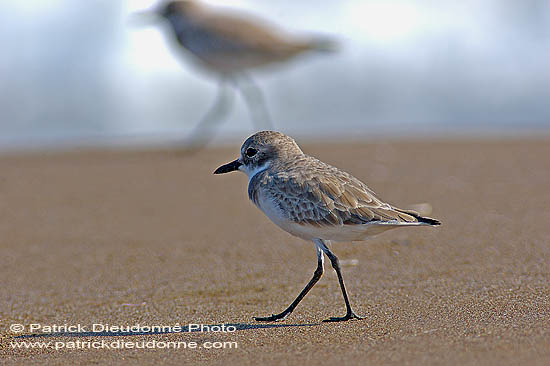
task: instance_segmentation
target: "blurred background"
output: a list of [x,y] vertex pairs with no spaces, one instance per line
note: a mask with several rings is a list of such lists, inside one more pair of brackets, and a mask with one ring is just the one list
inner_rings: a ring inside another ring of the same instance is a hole
[[[263,90],[276,129],[301,137],[347,137],[364,138],[384,136],[497,136],[550,131],[550,2],[543,0],[467,0],[463,1],[395,0],[345,0],[334,2],[296,1],[208,0],[208,4],[232,7],[263,18],[292,34],[333,36],[342,43],[339,52],[325,55],[305,54],[275,69],[259,70],[252,75]],[[0,149],[89,144],[146,143],[159,144],[173,142],[186,136],[209,108],[216,94],[217,83],[213,78],[197,71],[183,54],[176,54],[165,40],[166,27],[139,27],[128,22],[131,13],[152,7],[155,2],[148,0],[25,0],[3,0],[0,4],[0,38],[3,48],[0,59]],[[238,96],[235,107],[217,133],[218,140],[239,141],[255,131],[243,100]]]

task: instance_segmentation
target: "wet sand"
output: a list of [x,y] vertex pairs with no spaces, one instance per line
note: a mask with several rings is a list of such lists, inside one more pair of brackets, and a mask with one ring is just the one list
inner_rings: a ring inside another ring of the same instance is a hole
[[[335,274],[327,264],[325,275],[289,318],[271,326],[251,319],[284,310],[310,278],[316,265],[314,244],[292,237],[275,226],[248,201],[244,174],[212,175],[214,168],[236,157],[238,147],[206,150],[190,158],[168,151],[98,151],[0,156],[0,263],[2,282],[0,289],[0,356],[3,364],[141,364],[206,362],[213,364],[376,364],[542,365],[550,363],[550,139],[541,140],[303,144],[304,151],[354,174],[366,182],[383,199],[401,207],[428,201],[433,206],[432,216],[442,220],[442,227],[401,229],[387,232],[364,243],[336,243],[332,248],[344,263],[343,272],[355,311],[367,319],[336,324],[320,322],[330,316],[343,315],[345,309]],[[109,342],[115,341],[198,342],[200,349],[12,349],[11,342]],[[92,324],[127,326],[173,326],[177,324],[235,324],[235,332],[178,332],[136,335],[123,332],[89,332]],[[82,325],[87,331],[44,333],[28,330],[34,323],[45,325]],[[237,342],[237,349],[206,349],[203,342]],[[12,324],[25,325],[22,334],[9,331]]]

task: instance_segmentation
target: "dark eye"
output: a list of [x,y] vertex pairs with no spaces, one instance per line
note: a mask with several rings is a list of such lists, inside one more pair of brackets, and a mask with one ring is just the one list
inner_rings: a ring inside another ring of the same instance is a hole
[[252,157],[256,155],[257,154],[257,150],[253,148],[248,148],[245,153],[247,157]]

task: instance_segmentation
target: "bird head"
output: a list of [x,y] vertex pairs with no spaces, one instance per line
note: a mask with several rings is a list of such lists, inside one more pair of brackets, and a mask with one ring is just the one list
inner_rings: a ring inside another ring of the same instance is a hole
[[279,132],[271,131],[261,131],[249,137],[243,144],[241,148],[241,153],[239,158],[227,164],[220,166],[213,174],[222,174],[237,170],[243,171],[250,179],[258,173],[267,169],[279,159],[283,156],[287,157],[300,156],[303,152],[292,138]]
[[178,0],[174,1],[162,1],[151,8],[150,9],[133,13],[130,19],[131,23],[138,25],[150,25],[156,23],[160,20],[165,19],[169,19],[174,16],[180,17],[184,17],[198,10],[200,6],[196,1],[188,0]]

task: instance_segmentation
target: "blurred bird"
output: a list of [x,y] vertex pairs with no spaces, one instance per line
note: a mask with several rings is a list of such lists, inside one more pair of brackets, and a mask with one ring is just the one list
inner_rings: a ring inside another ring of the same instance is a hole
[[257,129],[271,128],[272,124],[267,110],[262,92],[247,73],[251,69],[286,61],[306,51],[336,51],[336,45],[333,41],[325,38],[306,37],[302,38],[288,36],[263,22],[248,16],[212,7],[191,0],[164,1],[150,11],[137,13],[143,20],[145,15],[165,19],[169,24],[178,49],[184,49],[194,56],[194,60],[202,67],[215,73],[219,79],[219,91],[215,102],[191,134],[187,143],[192,148],[202,147],[212,136],[212,128],[230,111],[234,97],[229,84],[239,90],[243,96]]

